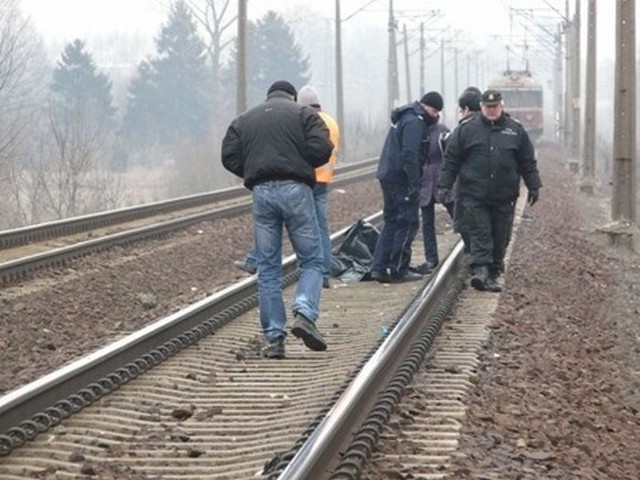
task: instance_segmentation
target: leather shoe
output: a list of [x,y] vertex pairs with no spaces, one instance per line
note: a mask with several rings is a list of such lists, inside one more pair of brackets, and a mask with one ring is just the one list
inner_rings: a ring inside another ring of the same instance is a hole
[[390,279],[389,275],[383,272],[372,270],[370,273],[370,277],[372,281],[377,281],[380,283],[390,283],[391,279]]
[[261,350],[261,356],[264,358],[277,359],[281,359],[285,358],[285,353],[284,338],[277,338],[275,341],[271,342]]
[[301,339],[307,348],[314,351],[322,351],[326,350],[327,346],[326,342],[316,327],[314,323],[309,320],[301,314],[297,313],[295,316],[296,320],[292,327],[291,332],[294,336]]
[[399,277],[392,277],[391,279],[391,283],[402,283],[421,280],[423,279],[423,276],[417,273],[409,271],[405,274]]
[[491,276],[490,275],[484,283],[485,288],[487,291],[496,292],[500,292],[502,291],[502,287],[500,283],[498,282],[496,277]]

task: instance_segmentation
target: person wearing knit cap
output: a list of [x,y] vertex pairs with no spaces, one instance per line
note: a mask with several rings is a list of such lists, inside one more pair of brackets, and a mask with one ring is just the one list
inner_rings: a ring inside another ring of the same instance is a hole
[[337,154],[340,142],[340,132],[338,124],[334,118],[322,109],[316,90],[311,86],[308,85],[301,88],[298,97],[298,102],[303,105],[307,105],[315,109],[323,120],[329,130],[330,139],[334,146],[334,149],[328,162],[315,170],[316,180],[316,184],[313,189],[317,218],[320,231],[324,265],[323,272],[323,288],[330,288],[332,246],[330,236],[330,232],[327,215],[328,213],[328,186],[332,180],[335,167],[337,163]]
[[376,177],[380,183],[383,196],[383,213],[384,225],[378,237],[374,251],[370,279],[383,283],[408,282],[422,279],[422,275],[411,269],[412,243],[418,231],[420,223],[420,197],[422,169],[429,152],[429,126],[436,123],[443,105],[442,96],[436,92],[429,92],[419,100],[397,108],[391,112],[391,127],[387,134],[380,157]]
[[[332,247],[327,217],[328,205],[328,184],[332,181],[335,166],[337,162],[337,151],[339,147],[340,135],[338,124],[329,114],[322,110],[316,89],[308,85],[301,88],[297,95],[299,104],[312,107],[317,111],[329,130],[329,137],[335,147],[327,163],[315,169],[316,184],[313,188],[314,201],[320,234],[323,256],[323,288],[330,288],[331,264]],[[253,274],[258,270],[255,248],[248,252],[243,261],[234,261],[234,265],[245,272]]]
[[433,107],[438,112],[442,111],[444,104],[442,96],[437,92],[433,91],[427,93],[421,98],[420,103],[429,106]]
[[295,101],[297,91],[288,81],[276,81],[270,87],[264,102],[242,113],[231,122],[223,139],[221,156],[223,166],[232,173],[243,179],[246,187],[252,191],[253,205],[254,242],[257,255],[259,318],[267,344],[261,354],[267,358],[284,358],[287,320],[282,293],[282,245],[283,227],[286,229],[298,261],[300,276],[291,306],[295,320],[290,333],[302,340],[307,348],[317,351],[326,350],[327,344],[316,325],[319,315],[319,302],[322,288],[323,260],[322,248],[318,240],[320,235],[314,206],[313,189],[315,182],[315,168],[327,163],[334,147],[329,137],[329,130],[316,111]]
[[[449,133],[449,129],[440,122],[440,112],[443,107],[443,100],[441,95],[436,91],[426,93],[420,101],[425,105],[426,115],[425,119],[426,125],[426,154],[421,177],[421,184],[419,198],[422,223],[422,232],[425,262],[415,268],[418,273],[425,274],[430,273],[439,263],[439,259],[435,221],[435,201],[436,183],[442,167],[443,149],[443,143],[439,140]],[[453,217],[454,201],[454,195],[452,194],[442,202],[450,217]]]

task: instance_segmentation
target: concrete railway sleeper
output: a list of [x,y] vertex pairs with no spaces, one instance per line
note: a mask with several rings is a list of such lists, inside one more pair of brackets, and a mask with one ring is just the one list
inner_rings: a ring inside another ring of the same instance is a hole
[[[5,478],[23,478],[36,472],[50,471],[65,477],[80,475],[82,471],[111,476],[115,470],[178,478],[210,478],[224,474],[228,478],[245,478],[256,475],[271,475],[285,467],[294,470],[308,441],[317,438],[340,410],[368,370],[379,370],[378,385],[393,379],[395,373],[380,356],[387,355],[391,344],[397,342],[411,358],[416,355],[402,339],[419,337],[419,331],[398,321],[388,335],[381,339],[379,326],[393,324],[396,319],[417,314],[416,307],[407,307],[410,301],[429,291],[433,282],[422,281],[411,287],[363,282],[333,289],[324,296],[323,318],[331,348],[325,353],[310,352],[293,340],[287,346],[287,359],[267,362],[257,354],[255,298],[237,307],[230,291],[220,292],[218,299],[224,307],[216,314],[200,313],[205,319],[190,326],[185,333],[175,333],[176,318],[165,320],[165,338],[150,347],[138,337],[138,355],[116,368],[106,369],[113,361],[106,362],[101,373],[88,377],[74,392],[45,403],[46,395],[31,405],[32,411],[19,426],[8,426],[8,418],[17,418],[14,411],[0,405],[0,414],[4,412],[3,435],[0,445],[6,456],[0,460],[0,474]],[[372,395],[355,402],[359,413],[374,407],[373,423],[388,415],[376,407]],[[399,395],[412,374],[405,366],[392,386]],[[431,278],[435,281],[444,275],[444,264]],[[362,435],[374,438],[376,433],[366,426]],[[339,422],[357,429],[359,421]],[[263,471],[266,462],[271,464],[272,474]],[[295,273],[289,272],[288,283],[295,282]],[[456,237],[452,234],[448,240],[450,249]],[[276,451],[286,453],[271,461]],[[341,459],[339,455],[331,454],[335,464]],[[288,259],[290,267],[295,268],[294,259]],[[253,277],[240,283],[251,284]],[[293,462],[282,463],[289,456]],[[388,394],[380,398],[389,401]],[[344,444],[342,440],[330,445]]]

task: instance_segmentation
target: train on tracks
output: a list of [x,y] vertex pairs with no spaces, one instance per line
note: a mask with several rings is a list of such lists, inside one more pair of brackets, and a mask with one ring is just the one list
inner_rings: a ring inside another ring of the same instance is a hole
[[524,126],[533,141],[541,137],[544,129],[543,96],[543,89],[542,85],[531,73],[528,69],[522,70],[516,70],[506,69],[500,77],[495,78],[489,83],[489,88],[497,90],[501,92],[506,111]]

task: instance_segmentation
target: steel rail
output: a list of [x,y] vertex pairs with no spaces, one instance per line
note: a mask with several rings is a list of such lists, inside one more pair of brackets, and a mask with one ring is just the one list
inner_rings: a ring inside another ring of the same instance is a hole
[[[11,441],[11,431],[26,423],[28,428],[39,428],[38,419],[46,409],[105,377],[147,355],[174,339],[179,337],[217,316],[223,316],[222,325],[257,304],[257,276],[253,275],[173,314],[158,320],[152,324],[43,377],[0,397],[0,456],[11,452],[3,442]],[[293,278],[297,268],[295,255],[292,255],[283,260],[283,276]],[[331,235],[332,244],[336,245],[343,240],[351,227],[347,227]],[[382,219],[379,212],[363,220],[377,225]]]
[[[116,245],[121,245],[156,237],[205,221],[238,216],[250,213],[252,206],[252,201],[250,197],[245,201],[229,206],[214,209],[146,226],[128,230],[28,256],[0,263],[0,286],[19,280],[37,270],[48,267],[63,266],[69,260],[109,248]],[[373,174],[373,170],[368,167],[365,171],[338,178],[331,183],[333,189],[366,177]],[[246,194],[246,189],[242,188]]]
[[376,399],[382,385],[386,385],[397,367],[398,363],[408,352],[416,338],[438,306],[438,298],[442,297],[454,281],[462,263],[463,251],[462,242],[458,242],[453,251],[434,274],[433,278],[422,289],[380,347],[366,363],[351,383],[340,396],[332,408],[309,437],[302,445],[283,471],[277,478],[281,480],[304,480],[327,479],[351,435],[362,423]]
[[[0,249],[5,249],[27,244],[34,241],[39,241],[77,233],[152,216],[234,199],[247,196],[247,190],[242,185],[214,191],[196,194],[140,205],[86,215],[28,226],[10,230],[0,231]],[[336,168],[336,175],[343,175],[375,165],[377,158],[370,158]]]

